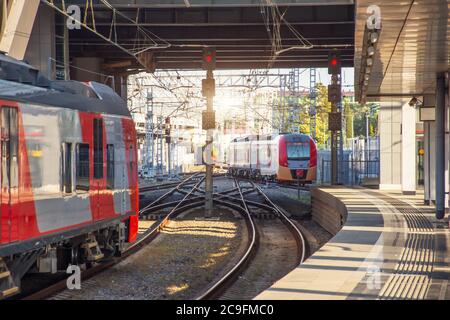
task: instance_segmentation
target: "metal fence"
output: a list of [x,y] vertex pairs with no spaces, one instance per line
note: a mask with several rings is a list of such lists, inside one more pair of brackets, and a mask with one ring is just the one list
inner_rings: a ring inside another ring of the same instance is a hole
[[[357,160],[349,159],[351,160],[338,161],[338,183],[345,185],[361,185],[366,183],[370,183],[370,180],[375,180],[379,178],[379,160]],[[320,176],[320,184],[327,184],[331,183],[331,160],[322,159],[321,165]]]

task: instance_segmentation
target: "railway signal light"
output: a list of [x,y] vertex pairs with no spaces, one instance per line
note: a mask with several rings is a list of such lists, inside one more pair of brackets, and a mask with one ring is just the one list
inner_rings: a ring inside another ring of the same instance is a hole
[[171,142],[171,121],[170,117],[169,117],[165,119],[165,131],[166,139],[166,143],[170,144]]
[[203,49],[203,69],[206,70],[214,70],[216,67],[216,50],[217,49],[208,47]]
[[341,90],[341,86],[339,85],[333,84],[328,86],[328,101],[335,104],[340,103],[342,98]]
[[329,55],[328,69],[328,73],[334,75],[342,74],[341,73],[341,60],[340,56],[338,52],[331,52]]

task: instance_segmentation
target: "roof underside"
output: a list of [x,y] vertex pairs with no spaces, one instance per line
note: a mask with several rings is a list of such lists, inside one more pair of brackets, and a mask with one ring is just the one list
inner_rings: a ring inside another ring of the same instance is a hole
[[[217,69],[258,68],[266,68],[273,57],[271,41],[261,6],[262,0],[227,1],[189,0],[191,7],[187,8],[184,0],[172,1],[109,1],[111,4],[132,19],[138,17],[139,25],[170,44],[169,48],[153,50],[157,69],[201,69],[201,46],[214,46],[217,50]],[[353,0],[330,1],[315,1],[273,1],[279,3],[279,10],[292,27],[307,39],[314,47],[310,49],[299,49],[287,51],[278,56],[272,67],[326,67],[328,58],[328,52],[334,48],[340,49],[344,66],[348,67],[353,66],[354,52],[354,7]],[[133,68],[138,67],[134,59],[121,49],[106,42],[90,31],[82,29],[70,31],[70,57],[91,56],[104,57],[106,62],[112,63],[129,60],[133,62]],[[123,44],[125,48],[131,49],[136,38],[136,27],[130,22],[118,17],[116,21],[118,43]],[[96,31],[106,35],[110,33],[112,17],[111,10],[99,5],[95,8]],[[286,25],[282,23],[280,31],[283,48],[300,45],[300,41]],[[269,28],[273,34],[273,24],[269,22]]]
[[[436,84],[436,73],[448,71],[450,64],[449,46],[450,32],[450,23],[449,16],[450,0],[428,0],[404,1],[380,0],[375,3],[380,7],[382,26],[367,92],[367,101],[396,97],[403,99],[409,99],[414,95],[420,95],[430,93],[434,93]],[[355,76],[358,80],[361,63],[365,25],[368,17],[367,8],[374,1],[366,0],[358,0],[356,11]],[[360,84],[356,82],[356,92],[360,91]]]

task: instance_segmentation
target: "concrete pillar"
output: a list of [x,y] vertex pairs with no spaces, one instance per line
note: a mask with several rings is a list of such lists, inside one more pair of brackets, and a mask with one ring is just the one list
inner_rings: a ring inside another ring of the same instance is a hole
[[424,157],[424,182],[425,186],[424,195],[424,200],[425,204],[431,204],[435,203],[436,197],[435,186],[435,166],[436,162],[435,157],[435,121],[428,121],[424,123],[424,148],[425,152]]
[[128,76],[126,75],[114,75],[114,89],[118,95],[122,97],[126,102],[127,99],[127,86]]
[[71,75],[73,80],[85,82],[92,81],[103,83],[104,78],[102,75],[102,69],[101,69],[103,62],[103,58],[93,57],[77,57],[73,59],[73,65],[71,69]]
[[36,15],[37,14],[40,1],[38,0],[15,0],[10,3],[7,14],[3,13],[3,25],[0,46],[0,51],[6,52],[10,56],[19,60],[23,60],[26,52]]
[[55,62],[51,59],[54,59],[56,54],[55,47],[55,18],[53,9],[46,6],[41,6],[36,17],[27,50],[26,49],[25,59],[29,64],[37,68],[45,75],[53,79],[55,78]]
[[448,212],[449,204],[449,155],[449,147],[450,139],[448,130],[447,126],[448,120],[448,111],[446,108],[446,114],[447,114],[445,122],[446,129],[445,130],[445,149],[444,154],[445,158],[444,163],[444,204],[445,212]]
[[[64,72],[64,80],[70,80],[70,47],[69,45],[70,41],[69,34],[69,30],[68,28],[64,26],[63,29],[64,29],[63,36],[63,44],[64,42],[63,49],[63,56]],[[66,20],[68,19],[63,19],[64,22],[68,21]]]
[[128,97],[128,77],[129,76],[126,75],[122,76],[121,94],[120,94],[122,98],[126,101],[127,101]]
[[445,120],[446,116],[445,111],[445,73],[441,73],[437,75],[436,90],[436,173],[436,219],[443,219],[445,214]]
[[380,145],[380,190],[401,190],[402,185],[401,178],[401,151],[402,140],[401,132],[402,110],[402,103],[395,101],[388,102],[380,102],[379,121]]
[[401,135],[402,141],[401,146],[401,181],[403,194],[412,195],[416,194],[416,109],[405,102],[402,107],[402,126]]

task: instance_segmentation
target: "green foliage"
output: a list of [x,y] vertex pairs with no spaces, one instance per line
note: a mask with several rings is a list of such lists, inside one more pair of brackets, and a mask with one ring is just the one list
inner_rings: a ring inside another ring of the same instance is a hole
[[378,133],[378,116],[379,106],[376,104],[371,104],[363,106],[358,104],[353,105],[354,123],[354,137],[366,137],[366,114],[370,115],[369,116],[369,136],[376,136]]
[[[355,137],[364,137],[366,128],[366,113],[370,114],[369,115],[370,133],[371,137],[377,134],[378,117],[378,105],[372,104],[363,106],[354,102],[348,97],[344,97],[343,102],[343,114],[345,122],[344,140]],[[278,105],[277,112],[274,116],[275,121],[274,125],[280,127],[282,132],[289,132],[291,127],[289,120],[289,111],[292,105],[298,104],[300,106],[297,118],[298,125],[301,133],[307,134],[311,134],[310,129],[310,123],[309,108],[311,101],[309,97],[280,97],[278,101],[274,101],[275,105]],[[330,138],[330,132],[328,129],[328,113],[331,112],[331,103],[328,102],[328,87],[322,84],[317,84],[317,97],[316,102],[317,106],[316,125],[316,138],[319,148],[325,148]]]

